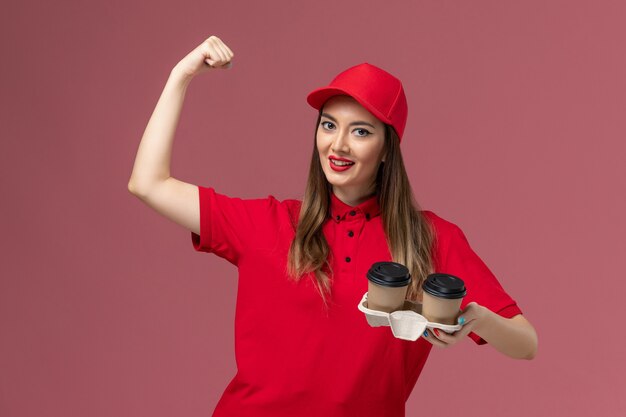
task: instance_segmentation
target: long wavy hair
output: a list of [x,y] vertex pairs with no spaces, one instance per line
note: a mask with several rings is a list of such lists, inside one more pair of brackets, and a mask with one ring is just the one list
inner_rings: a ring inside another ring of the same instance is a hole
[[[385,133],[384,148],[385,162],[381,162],[376,178],[376,193],[381,211],[381,216],[388,247],[393,261],[405,265],[410,271],[412,279],[407,292],[407,298],[416,301],[422,301],[422,284],[428,274],[434,272],[433,268],[432,251],[436,235],[430,224],[420,211],[420,207],[414,198],[401,153],[399,139],[394,129],[385,123]],[[332,254],[328,243],[323,234],[323,225],[329,219],[332,187],[327,180],[322,168],[316,142],[317,131],[321,119],[322,109],[320,109],[316,124],[313,149],[307,182],[297,225],[294,225],[296,233],[289,250],[286,270],[291,279],[299,280],[312,273],[317,289],[321,296],[325,307],[328,308],[328,298],[331,294],[332,282]]]

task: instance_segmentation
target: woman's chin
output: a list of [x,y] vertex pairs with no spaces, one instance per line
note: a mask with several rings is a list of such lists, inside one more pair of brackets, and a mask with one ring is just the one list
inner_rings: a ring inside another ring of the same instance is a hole
[[335,193],[339,191],[347,192],[348,190],[352,190],[352,192],[355,188],[355,184],[354,184],[349,181],[328,181],[335,192]]
[[344,186],[349,185],[349,181],[345,179],[338,179],[335,177],[331,175],[332,176],[326,176],[327,182],[334,186]]

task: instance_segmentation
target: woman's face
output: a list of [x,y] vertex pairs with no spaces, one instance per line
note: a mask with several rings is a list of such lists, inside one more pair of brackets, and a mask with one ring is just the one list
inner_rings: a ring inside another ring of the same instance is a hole
[[[385,128],[383,123],[351,97],[344,95],[332,97],[325,103],[316,135],[316,142],[322,167],[328,181],[332,185],[335,195],[348,204],[357,205],[373,194],[376,186],[375,181],[380,162],[384,159],[382,153],[384,145]],[[340,166],[333,163],[337,158],[350,161],[350,165]]]

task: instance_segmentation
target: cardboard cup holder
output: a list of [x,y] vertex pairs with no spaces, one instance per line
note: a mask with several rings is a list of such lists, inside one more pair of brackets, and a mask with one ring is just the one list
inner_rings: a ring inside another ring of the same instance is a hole
[[366,291],[357,308],[364,313],[368,323],[371,327],[390,326],[394,337],[405,340],[416,341],[423,333],[426,328],[432,329],[436,328],[448,333],[452,333],[462,328],[461,324],[453,325],[449,325],[438,323],[428,321],[425,317],[420,314],[422,305],[409,300],[405,300],[403,309],[390,313],[374,310],[367,308],[367,297],[368,293]]

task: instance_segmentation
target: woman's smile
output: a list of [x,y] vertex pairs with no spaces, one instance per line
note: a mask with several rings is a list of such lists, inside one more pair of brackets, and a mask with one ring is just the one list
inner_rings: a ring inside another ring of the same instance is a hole
[[330,165],[333,170],[338,172],[342,172],[345,171],[355,164],[355,162],[347,160],[348,159],[342,158],[338,158],[331,155],[329,158]]

